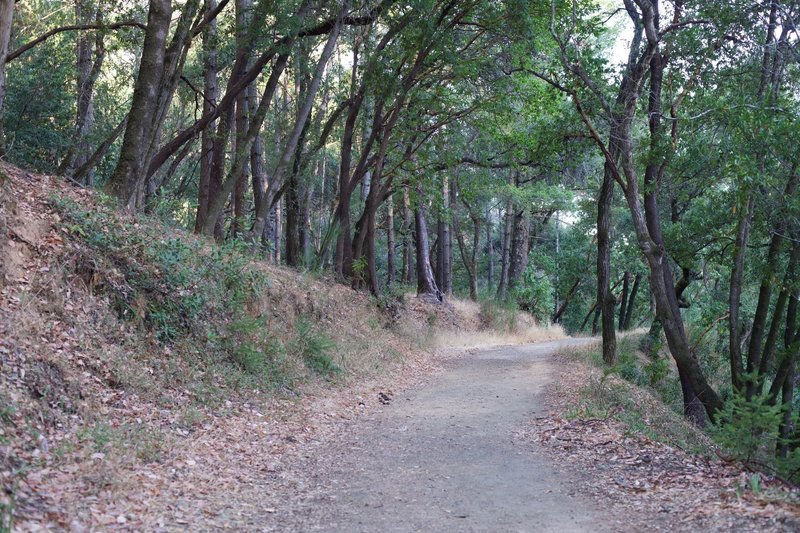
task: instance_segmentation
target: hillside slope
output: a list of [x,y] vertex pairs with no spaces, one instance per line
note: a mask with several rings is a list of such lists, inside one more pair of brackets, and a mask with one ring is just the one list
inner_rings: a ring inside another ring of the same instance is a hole
[[434,307],[408,295],[377,300],[327,279],[253,261],[240,245],[218,246],[153,220],[119,215],[101,195],[74,187],[54,177],[35,175],[4,164],[0,169],[0,448],[2,459],[0,479],[6,492],[0,508],[0,524],[21,530],[56,529],[148,529],[185,523],[185,514],[201,512],[205,501],[233,494],[242,487],[263,486],[265,490],[295,490],[303,455],[327,432],[335,431],[339,420],[352,418],[391,400],[392,393],[424,378],[460,351],[446,348],[560,337],[560,330],[542,330],[520,315],[496,320],[498,311],[464,302]]

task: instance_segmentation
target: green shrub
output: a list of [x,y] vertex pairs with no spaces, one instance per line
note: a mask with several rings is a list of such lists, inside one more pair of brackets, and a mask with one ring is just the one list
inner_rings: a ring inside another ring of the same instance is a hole
[[551,315],[554,291],[552,284],[547,274],[533,263],[530,263],[514,288],[512,296],[516,301],[520,309],[529,312],[539,323],[547,323]]
[[777,441],[779,425],[782,417],[782,411],[780,406],[770,404],[766,396],[757,396],[748,401],[745,397],[739,394],[735,394],[726,401],[722,411],[718,414],[711,431],[713,437],[734,459],[747,462],[754,461],[769,463],[773,456]]
[[305,318],[300,318],[297,322],[293,339],[290,345],[290,350],[302,359],[307,367],[320,374],[328,376],[340,373],[342,369],[333,362],[332,352],[336,349],[336,344],[329,338],[314,328],[313,324]]

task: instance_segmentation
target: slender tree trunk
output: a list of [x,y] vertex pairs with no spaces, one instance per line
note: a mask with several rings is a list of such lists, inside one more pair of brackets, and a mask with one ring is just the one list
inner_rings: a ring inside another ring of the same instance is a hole
[[630,324],[635,303],[637,294],[639,289],[642,276],[640,273],[637,273],[634,278],[634,282],[628,300],[625,316],[620,330],[626,330],[630,329]]
[[404,184],[402,189],[403,197],[402,222],[402,242],[402,279],[404,284],[410,285],[412,281],[413,262],[412,261],[412,227],[410,201],[408,186]]
[[[597,203],[598,212],[597,217],[597,299],[602,317],[602,353],[603,361],[610,366],[616,363],[616,337],[614,319],[615,299],[610,288],[611,270],[610,261],[612,244],[610,232],[611,222],[611,209],[613,200],[614,186],[613,170],[606,161],[603,179]],[[616,139],[617,127],[612,127],[609,150],[614,158],[618,158],[619,144]]]
[[[322,51],[306,94],[306,98],[298,113],[298,119],[288,139],[280,160],[272,174],[267,193],[269,204],[277,197],[284,184],[284,177],[292,157],[295,153],[302,132],[310,115],[314,100],[322,80],[325,68],[333,52],[342,24],[342,19],[346,11],[346,7],[344,7],[329,34],[325,45]],[[259,236],[263,232],[269,212],[266,201],[256,213],[253,234]]]
[[[301,131],[294,155],[291,173],[288,180],[286,196],[286,230],[285,234],[286,260],[287,266],[298,267],[302,261],[302,256],[300,239],[303,220],[301,215],[305,184],[301,182],[300,170],[302,166],[305,141],[310,123],[306,120],[305,124]],[[304,102],[310,81],[310,75],[307,68],[307,48],[301,44],[297,49],[295,54],[296,74],[295,82],[297,107],[295,120],[299,121],[302,117],[302,106]]]
[[[477,269],[477,250],[479,246],[480,234],[480,219],[476,216],[470,213],[470,217],[473,224],[472,250],[468,252],[463,232],[461,230],[457,215],[454,210],[453,215],[453,232],[455,233],[461,257],[468,275],[469,281],[470,299],[477,302],[478,296]],[[453,209],[455,209],[455,202],[453,202]]]
[[508,285],[509,289],[514,288],[518,283],[523,273],[527,267],[529,250],[530,236],[530,218],[525,210],[517,210],[513,216],[513,236],[511,240],[510,261],[508,272]]
[[556,310],[552,317],[551,322],[554,323],[560,323],[564,313],[566,311],[567,307],[576,293],[582,279],[579,276],[574,282],[567,293],[564,297],[560,305]]
[[595,301],[592,306],[591,306],[582,323],[579,329],[579,331],[584,331],[587,325],[590,318],[592,317],[596,310],[598,305],[596,301]]
[[619,329],[622,330],[623,329],[627,308],[629,294],[630,288],[630,271],[624,271],[623,278],[623,287],[620,299],[620,305],[618,322],[619,324]]
[[[288,54],[281,54],[276,60],[269,78],[266,84],[258,107],[250,120],[246,136],[241,146],[237,146],[228,176],[223,182],[221,177],[224,170],[224,148],[230,127],[230,113],[226,113],[220,119],[214,146],[214,155],[211,178],[210,191],[217,191],[211,195],[208,211],[203,229],[204,234],[217,233],[217,229],[227,199],[237,182],[236,178],[243,170],[250,156],[252,144],[258,135],[278,85],[279,80],[288,60]],[[270,183],[272,194],[268,188],[256,213],[262,213],[262,217],[267,216],[273,204],[276,200],[275,195],[279,188]],[[255,243],[262,236],[266,225],[266,220],[258,228],[254,227],[252,234]]]
[[437,265],[436,269],[437,279],[437,284],[443,294],[451,295],[452,291],[451,277],[452,271],[452,249],[450,233],[450,225],[448,221],[450,206],[449,180],[444,175],[442,187],[442,202],[443,200],[442,212],[438,218],[437,229],[437,238],[439,244],[437,248]]
[[6,59],[9,49],[15,4],[15,0],[0,0],[0,158],[6,153],[6,140],[3,126],[4,120],[4,103],[6,92]]
[[72,178],[81,183],[92,170],[106,154],[110,148],[116,141],[122,133],[127,123],[128,115],[125,116],[103,142],[98,147],[87,160],[84,164],[75,171]]
[[351,71],[351,97],[348,114],[344,124],[340,152],[339,187],[339,197],[336,209],[334,213],[334,219],[338,225],[338,232],[334,260],[335,271],[341,278],[349,278],[352,273],[352,259],[351,224],[350,213],[353,183],[351,177],[351,167],[355,129],[357,117],[364,100],[364,90],[356,91],[356,80],[358,69],[358,60],[359,48],[356,44],[353,48],[353,63]]
[[514,207],[513,202],[510,198],[506,203],[503,230],[501,272],[498,287],[497,295],[500,300],[507,300],[509,281],[509,270],[511,254],[511,245],[512,231],[514,220]]
[[394,214],[393,196],[390,196],[387,200],[386,231],[387,233],[387,286],[392,286],[395,282],[395,241]]
[[[72,176],[76,167],[82,166],[87,160],[90,154],[86,136],[93,126],[94,118],[93,93],[95,83],[100,73],[105,53],[102,31],[97,31],[93,50],[86,32],[79,32],[77,39],[76,54],[77,77],[76,94],[76,126],[67,152],[56,173]],[[91,3],[86,0],[75,0],[76,23],[81,24],[89,24],[94,20],[98,25],[102,23],[103,11],[101,5],[95,10],[91,10]],[[92,187],[94,172],[89,172],[86,176],[86,185]]]
[[441,301],[442,297],[440,292],[436,284],[429,258],[429,241],[427,224],[425,218],[424,206],[420,200],[420,205],[414,210],[415,220],[416,246],[417,280],[417,294],[426,296],[433,301]]
[[[257,211],[263,200],[266,192],[267,178],[265,170],[264,151],[263,141],[260,133],[257,133],[253,141],[250,153],[250,166],[252,181],[253,202],[254,208]],[[257,101],[258,95],[256,84],[254,83],[248,87],[248,102],[250,106],[250,116],[255,117],[258,107]]]
[[[216,124],[212,122],[202,130],[201,139],[200,172],[198,190],[198,204],[194,231],[198,233],[202,230],[207,214],[210,194],[211,172]],[[203,115],[211,112],[216,104],[218,97],[217,68],[217,49],[216,45],[217,33],[217,24],[215,19],[207,25],[203,32],[203,73],[204,79],[203,102]],[[205,6],[207,10],[216,8],[216,0],[205,0]]]
[[783,407],[782,419],[779,428],[779,439],[776,452],[779,457],[786,458],[790,450],[791,437],[794,433],[793,402],[793,397],[795,385],[795,361],[792,359],[789,370],[783,385],[781,403]]
[[491,210],[487,211],[486,222],[487,252],[487,288],[490,292],[494,286],[494,264],[495,260],[494,255],[494,246],[492,232]]

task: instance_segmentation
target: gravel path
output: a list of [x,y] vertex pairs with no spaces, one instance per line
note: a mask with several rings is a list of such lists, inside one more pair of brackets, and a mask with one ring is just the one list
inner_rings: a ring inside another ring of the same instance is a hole
[[389,532],[485,531],[498,532],[587,531],[619,531],[620,523],[577,494],[571,484],[576,479],[554,469],[542,452],[514,436],[543,409],[540,393],[550,377],[549,356],[560,347],[585,343],[584,339],[569,339],[553,342],[480,351],[456,362],[453,367],[425,387],[393,397],[385,409],[359,421],[341,441],[321,454],[317,478],[325,485],[275,528],[284,531]]

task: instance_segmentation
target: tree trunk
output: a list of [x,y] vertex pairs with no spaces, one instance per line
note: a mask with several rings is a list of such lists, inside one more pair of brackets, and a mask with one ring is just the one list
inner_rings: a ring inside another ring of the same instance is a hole
[[301,134],[309,118],[316,94],[320,86],[326,65],[334,50],[335,45],[342,26],[342,19],[346,11],[346,7],[344,7],[329,34],[324,47],[321,53],[307,91],[306,98],[298,112],[298,119],[288,139],[281,157],[272,173],[267,193],[268,202],[264,203],[256,213],[253,229],[253,235],[260,236],[264,229],[269,211],[268,205],[276,199],[284,185],[284,178],[290,162],[297,149]]
[[508,272],[508,285],[509,289],[514,288],[518,283],[523,273],[527,267],[529,250],[530,236],[530,220],[526,210],[517,210],[513,216],[513,236],[511,240],[510,262]]
[[150,0],[149,5],[147,30],[145,36],[140,66],[136,79],[130,112],[117,166],[108,181],[106,186],[109,193],[118,198],[123,205],[129,209],[141,208],[141,199],[144,175],[146,171],[145,159],[153,129],[164,68],[166,50],[165,48],[171,20],[172,10],[171,0]]
[[419,206],[414,210],[415,220],[416,248],[417,278],[417,291],[418,295],[427,297],[432,301],[442,301],[442,296],[436,284],[429,258],[429,243],[428,230],[425,218],[424,207],[421,201]]
[[552,323],[560,323],[564,313],[575,294],[576,293],[582,279],[579,276],[574,282],[565,296],[559,306],[554,313],[551,320]]
[[410,201],[408,186],[404,184],[402,189],[403,197],[402,222],[402,247],[402,280],[404,284],[409,285],[412,283],[413,262],[412,259],[412,227]]
[[[511,252],[511,239],[514,220],[514,209],[513,200],[510,198],[506,201],[503,229],[502,251],[501,262],[501,272],[498,287],[497,295],[500,300],[506,300],[508,295],[509,277],[509,271]],[[513,184],[513,177],[510,182]]]
[[495,260],[494,255],[494,247],[492,231],[491,210],[488,209],[486,219],[487,253],[487,287],[488,291],[491,291],[494,285],[494,264]]
[[[265,171],[264,150],[263,141],[260,133],[257,133],[253,141],[250,153],[250,166],[252,181],[253,203],[255,212],[257,211],[266,194],[267,178]],[[256,84],[254,83],[248,87],[248,102],[250,106],[250,116],[255,117],[258,107],[257,101],[258,95]]]
[[[603,180],[600,190],[597,203],[597,298],[602,319],[602,353],[603,361],[610,366],[616,363],[616,338],[614,318],[615,299],[610,288],[611,269],[610,262],[612,244],[610,235],[611,215],[614,187],[613,171],[610,167],[610,162],[605,162]],[[610,134],[609,149],[612,158],[617,158],[619,151],[619,143],[616,139],[618,134],[618,127],[614,125]]]
[[[294,155],[291,173],[288,180],[286,196],[286,231],[285,235],[286,259],[287,266],[298,267],[303,260],[300,241],[301,229],[303,223],[301,214],[303,199],[305,195],[305,185],[302,181],[300,174],[306,137],[308,133],[309,122],[307,119],[301,131]],[[307,48],[301,44],[296,51],[295,58],[296,115],[295,120],[299,121],[302,117],[302,106],[304,102],[310,81],[310,75],[307,68]]]
[[[203,115],[210,113],[216,105],[218,96],[217,69],[217,24],[215,20],[207,25],[203,32],[203,75],[204,79],[203,102]],[[202,230],[207,214],[210,195],[211,171],[213,155],[215,123],[213,122],[201,131],[201,141],[200,172],[198,190],[198,204],[194,231],[198,233]],[[216,0],[205,0],[205,6],[207,10],[216,8]]]
[[6,142],[3,125],[4,121],[4,103],[6,92],[6,59],[9,49],[15,4],[15,0],[0,0],[0,157],[4,156],[6,151]]
[[619,328],[622,330],[626,330],[630,329],[630,324],[636,298],[640,285],[642,274],[637,273],[634,278],[634,282],[628,300],[627,307],[624,319],[621,327]]
[[436,268],[437,280],[437,284],[442,293],[448,295],[452,294],[452,247],[448,217],[450,217],[450,202],[449,181],[444,175],[442,187],[442,212],[438,218],[437,229],[437,238],[439,244],[437,248],[437,264]]
[[[228,176],[223,183],[221,178],[224,167],[224,150],[225,142],[230,126],[230,112],[221,116],[215,141],[210,190],[218,192],[211,195],[208,211],[202,232],[208,235],[215,233],[227,199],[237,182],[235,177],[240,175],[246,165],[251,153],[251,147],[258,135],[278,85],[279,80],[288,60],[288,54],[282,54],[276,60],[258,106],[250,121],[245,139],[241,146],[237,146]],[[272,191],[268,188],[256,213],[262,213],[262,217],[267,216],[275,200],[276,191],[271,183]],[[252,231],[254,242],[261,238],[266,224],[265,219],[260,226]]]
[[386,231],[387,235],[387,286],[392,286],[395,282],[395,241],[394,216],[393,196],[390,196],[387,200]]
[[627,308],[629,294],[630,288],[630,271],[624,271],[623,278],[623,287],[622,292],[620,298],[620,305],[618,322],[619,324],[619,329],[622,330],[623,329]]
[[455,208],[455,202],[453,202],[453,211],[452,215],[453,225],[453,233],[455,233],[461,257],[468,275],[469,281],[470,299],[477,302],[478,296],[477,273],[477,250],[479,246],[480,234],[480,219],[472,213],[469,214],[473,224],[472,250],[468,252],[465,240]]
[[[100,73],[105,53],[102,31],[97,31],[94,46],[94,53],[86,32],[79,32],[77,39],[76,54],[77,79],[76,92],[76,124],[68,151],[57,170],[57,174],[72,176],[75,169],[85,164],[90,154],[86,136],[93,126],[94,118],[93,93],[95,83]],[[90,24],[96,17],[96,24],[102,24],[103,15],[101,6],[96,10],[91,10],[91,4],[85,0],[75,0],[76,23],[81,24]],[[93,172],[89,172],[85,177],[87,186],[93,186]]]

